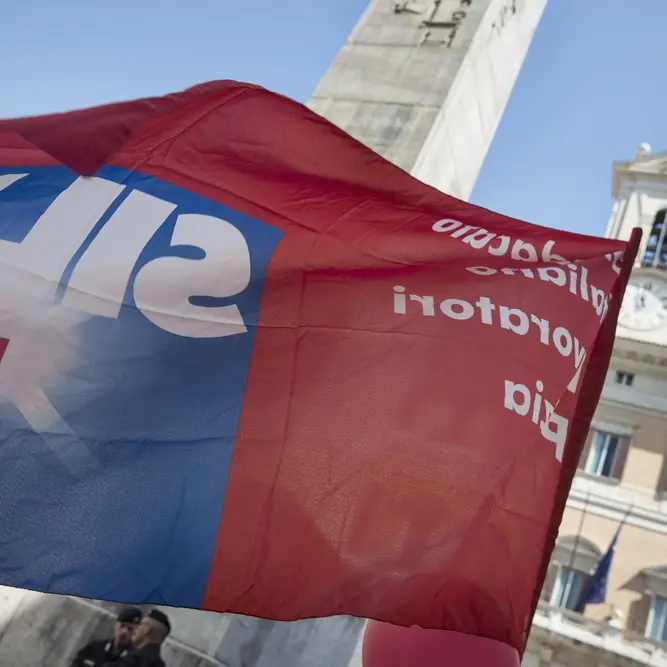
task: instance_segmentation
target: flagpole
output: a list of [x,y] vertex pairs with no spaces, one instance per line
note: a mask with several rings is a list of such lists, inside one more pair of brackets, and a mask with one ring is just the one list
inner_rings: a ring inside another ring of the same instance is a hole
[[635,503],[633,501],[625,513],[619,526],[618,530],[624,526],[628,519],[634,508]]
[[622,529],[631,513],[634,508],[634,502],[630,504],[617,528],[606,552],[599,560],[595,569],[591,574],[586,584],[581,591],[577,604],[574,610],[583,614],[587,604],[604,602],[606,598],[606,592],[607,580],[616,544]]
[[576,533],[574,544],[570,556],[570,560],[568,566],[568,570],[572,572],[582,533],[584,521],[587,513],[591,493],[589,488],[587,492],[582,510],[577,535]]

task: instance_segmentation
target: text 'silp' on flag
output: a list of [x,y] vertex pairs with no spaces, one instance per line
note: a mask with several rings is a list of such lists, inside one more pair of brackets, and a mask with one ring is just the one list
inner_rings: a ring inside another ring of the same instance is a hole
[[250,85],[220,81],[168,97],[0,123],[0,337],[4,340],[0,374],[0,583],[91,598],[185,606],[284,619],[346,614],[472,633],[504,641],[521,650],[579,453],[602,386],[624,284],[638,245],[559,232],[516,221],[443,195],[412,178],[295,102]]

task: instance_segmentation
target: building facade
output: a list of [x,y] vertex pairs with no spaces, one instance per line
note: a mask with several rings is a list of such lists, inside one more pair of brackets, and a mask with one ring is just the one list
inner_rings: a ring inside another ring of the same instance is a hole
[[[627,665],[667,666],[667,220],[667,153],[654,154],[643,144],[632,161],[614,163],[613,186],[614,205],[605,236],[627,240],[633,227],[642,227],[644,237],[622,308],[613,355],[600,402],[572,488],[523,664],[527,667],[599,667]],[[587,606],[583,615],[573,610],[592,570],[609,547],[621,523],[610,571],[606,603]]]

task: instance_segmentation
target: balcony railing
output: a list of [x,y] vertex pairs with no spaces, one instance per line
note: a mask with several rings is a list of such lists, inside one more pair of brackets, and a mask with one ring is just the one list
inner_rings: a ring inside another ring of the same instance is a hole
[[653,667],[667,667],[667,646],[663,644],[633,632],[623,630],[606,623],[587,618],[580,614],[541,602],[533,620],[533,627],[565,638],[573,642],[577,642],[633,660],[642,665]]

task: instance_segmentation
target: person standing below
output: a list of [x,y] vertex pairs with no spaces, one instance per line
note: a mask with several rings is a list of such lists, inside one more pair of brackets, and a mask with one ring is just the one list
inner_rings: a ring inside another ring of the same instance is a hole
[[134,632],[133,639],[134,649],[128,652],[116,662],[108,663],[108,667],[166,667],[161,655],[161,647],[171,630],[170,622],[167,616],[159,610],[154,609],[144,616]]
[[127,608],[122,610],[118,616],[114,625],[114,633],[113,638],[93,641],[84,646],[77,654],[70,667],[101,667],[105,665],[114,665],[132,646],[132,637],[142,618],[142,612],[136,608]]

